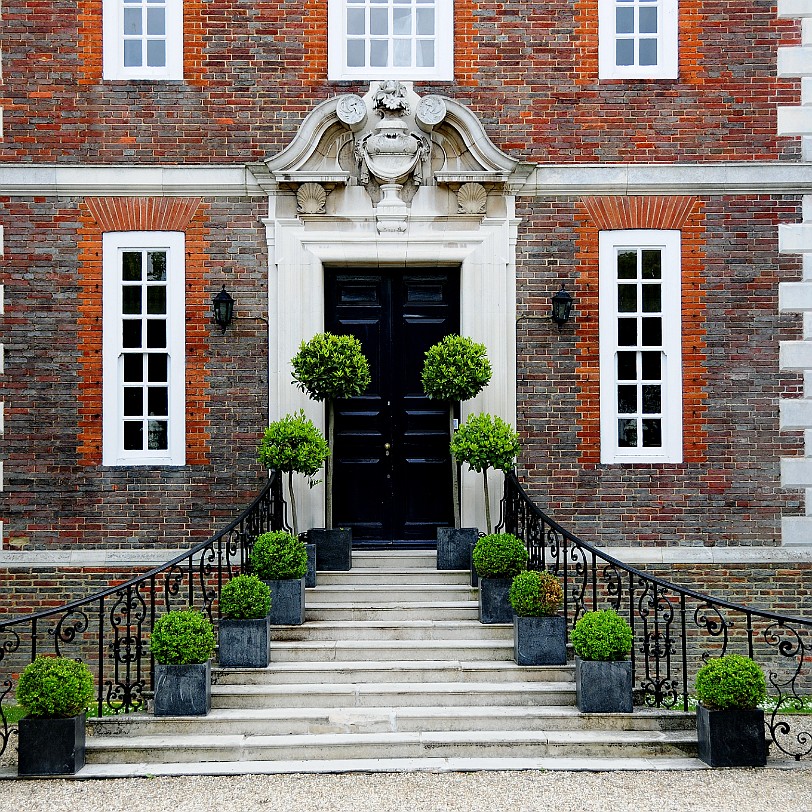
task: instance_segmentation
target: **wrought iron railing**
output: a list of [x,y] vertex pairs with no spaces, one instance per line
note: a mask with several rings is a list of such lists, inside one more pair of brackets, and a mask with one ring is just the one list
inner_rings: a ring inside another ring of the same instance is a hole
[[531,500],[513,473],[506,475],[501,524],[508,531],[523,539],[529,552],[531,569],[549,569],[563,581],[565,611],[568,631],[586,611],[612,608],[627,618],[634,633],[635,644],[632,654],[636,687],[647,706],[689,710],[689,693],[696,672],[709,657],[732,652],[745,654],[761,664],[776,702],[773,711],[765,715],[769,739],[785,754],[799,760],[812,753],[812,715],[791,714],[804,708],[804,696],[812,695],[812,678],[809,653],[812,642],[812,621],[741,606],[687,589],[629,566],[571,534],[541,511]]
[[158,616],[172,609],[194,607],[204,611],[214,622],[218,619],[220,589],[230,578],[245,571],[251,546],[258,534],[286,527],[281,477],[273,471],[261,492],[241,514],[213,537],[166,563],[124,583],[54,609],[0,623],[0,745],[0,756],[5,750],[11,732],[2,703],[12,690],[16,674],[39,653],[49,653],[84,660],[96,677],[98,713],[127,713],[144,707],[145,696],[153,687],[154,665],[149,648],[150,633]]

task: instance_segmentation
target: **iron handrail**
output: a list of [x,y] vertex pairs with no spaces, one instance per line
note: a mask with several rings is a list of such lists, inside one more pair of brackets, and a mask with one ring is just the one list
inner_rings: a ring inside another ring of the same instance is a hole
[[[57,607],[0,622],[0,665],[5,666],[6,676],[0,683],[0,756],[5,750],[11,733],[3,703],[13,686],[15,674],[46,648],[58,656],[71,655],[88,663],[95,671],[98,712],[127,713],[142,708],[153,684],[154,664],[148,645],[149,635],[160,613],[176,606],[201,608],[214,623],[221,587],[234,575],[244,572],[253,541],[263,532],[286,528],[281,476],[272,470],[265,485],[247,508],[215,535],[164,563],[126,581]],[[53,637],[53,646],[41,645],[48,637]],[[50,619],[54,625],[43,629]]]
[[636,689],[641,692],[646,706],[689,710],[689,685],[699,667],[711,656],[718,656],[737,649],[760,662],[775,695],[775,707],[766,721],[769,738],[782,752],[798,760],[812,754],[812,716],[787,714],[804,708],[803,696],[812,694],[809,653],[812,636],[812,620],[754,608],[713,597],[634,568],[588,542],[583,541],[548,516],[533,502],[513,472],[506,474],[500,526],[522,539],[528,550],[531,568],[549,570],[563,580],[564,608],[568,632],[586,611],[611,608],[627,617],[634,635],[635,645],[631,654]]

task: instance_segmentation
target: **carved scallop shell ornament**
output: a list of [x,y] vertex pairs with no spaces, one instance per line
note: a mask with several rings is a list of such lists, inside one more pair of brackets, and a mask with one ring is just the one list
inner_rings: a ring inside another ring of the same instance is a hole
[[470,182],[462,185],[457,193],[458,205],[458,212],[464,214],[481,214],[485,212],[487,199],[487,195],[483,185],[476,183]]
[[298,212],[302,214],[320,214],[325,213],[326,207],[327,192],[319,183],[309,182],[301,185],[296,192],[297,206]]

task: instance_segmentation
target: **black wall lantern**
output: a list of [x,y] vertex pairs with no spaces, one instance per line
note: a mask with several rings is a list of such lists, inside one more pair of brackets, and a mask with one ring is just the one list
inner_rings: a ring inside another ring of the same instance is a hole
[[557,324],[560,331],[565,323],[569,320],[574,300],[572,296],[567,292],[562,284],[561,289],[555,295],[551,297],[552,309],[551,319]]
[[233,317],[234,300],[226,290],[224,284],[222,290],[212,299],[212,308],[213,320],[217,325],[221,327],[223,333],[232,321]]

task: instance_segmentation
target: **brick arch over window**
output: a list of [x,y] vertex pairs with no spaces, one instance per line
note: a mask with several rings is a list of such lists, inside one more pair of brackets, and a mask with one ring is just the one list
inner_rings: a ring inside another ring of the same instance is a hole
[[204,360],[208,357],[208,327],[210,303],[205,285],[204,265],[208,246],[205,218],[208,207],[198,198],[117,198],[87,198],[78,206],[81,223],[79,249],[79,303],[81,315],[79,321],[80,385],[79,392],[79,438],[78,455],[82,465],[100,465],[102,444],[102,234],[113,231],[181,231],[185,233],[186,313],[186,465],[199,465],[208,463],[209,417],[208,371]]
[[578,207],[578,256],[579,274],[576,297],[579,320],[578,342],[579,432],[579,459],[582,464],[598,464],[600,460],[600,370],[598,320],[599,305],[598,292],[598,244],[600,231],[635,229],[680,229],[682,240],[682,360],[683,408],[683,463],[705,462],[707,445],[703,421],[706,410],[705,379],[706,375],[705,306],[703,287],[704,229],[704,203],[696,197],[678,196],[605,196],[581,198]]

